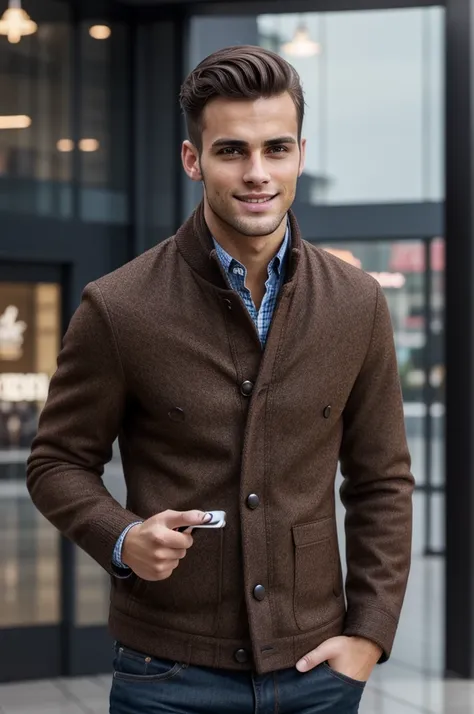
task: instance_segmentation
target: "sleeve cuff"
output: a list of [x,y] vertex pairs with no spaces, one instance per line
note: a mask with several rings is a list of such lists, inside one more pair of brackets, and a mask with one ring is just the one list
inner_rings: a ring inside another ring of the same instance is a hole
[[126,578],[131,575],[132,571],[128,566],[123,563],[122,558],[122,549],[125,538],[131,528],[143,522],[144,521],[137,521],[130,524],[123,530],[116,543],[113,554],[112,565],[112,573],[115,577],[122,578]]
[[395,618],[381,610],[370,606],[364,607],[359,606],[349,607],[346,617],[343,635],[348,636],[362,637],[373,642],[383,649],[383,653],[378,663],[382,663],[388,660],[390,656],[398,624]]

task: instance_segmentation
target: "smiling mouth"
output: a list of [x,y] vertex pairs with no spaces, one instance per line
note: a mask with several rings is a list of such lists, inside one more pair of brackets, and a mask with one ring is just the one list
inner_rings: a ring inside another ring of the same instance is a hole
[[267,197],[261,198],[255,198],[235,197],[240,201],[245,203],[258,204],[267,203],[275,198],[277,194],[275,194],[275,195]]

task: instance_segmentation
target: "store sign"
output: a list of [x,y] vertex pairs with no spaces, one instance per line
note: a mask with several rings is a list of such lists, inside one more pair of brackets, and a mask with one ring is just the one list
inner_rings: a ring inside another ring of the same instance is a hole
[[26,374],[18,373],[4,373],[0,375],[0,401],[9,402],[45,402],[48,394],[49,384],[49,378],[47,374],[37,373]]
[[362,264],[361,260],[356,257],[350,250],[336,248],[330,247],[332,248],[325,248],[326,252],[327,252],[352,265],[358,268],[362,268]]
[[[406,242],[400,241],[392,244],[391,249],[390,265],[389,266],[391,270],[399,271],[405,273],[423,273],[426,269],[426,255],[424,243],[420,241],[414,242]],[[435,272],[443,272],[445,268],[445,243],[443,238],[437,237],[432,240],[430,248],[430,253],[431,269]]]
[[406,277],[402,273],[398,272],[393,273],[389,272],[370,272],[369,274],[373,277],[378,281],[382,288],[386,288],[401,289],[405,285],[406,281]]
[[[402,289],[406,282],[406,277],[400,272],[393,272],[383,271],[381,272],[369,272],[367,273],[377,280],[382,288]],[[334,248],[325,248],[325,251],[360,269],[363,269],[362,261],[358,258],[349,250]]]
[[23,353],[24,333],[28,327],[25,322],[18,320],[19,311],[16,306],[11,305],[6,308],[4,313],[0,317],[0,360],[13,361],[21,359]]

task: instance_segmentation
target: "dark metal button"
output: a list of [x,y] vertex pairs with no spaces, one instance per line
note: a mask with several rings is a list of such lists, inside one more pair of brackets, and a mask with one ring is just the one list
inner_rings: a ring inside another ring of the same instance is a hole
[[251,381],[247,380],[242,383],[241,388],[241,392],[244,396],[249,397],[252,393],[254,385]]
[[224,299],[223,301],[228,310],[232,310],[232,304],[231,300],[227,299]]
[[328,419],[330,417],[332,409],[330,405],[327,405],[323,411],[323,415],[325,419]]
[[238,663],[243,664],[248,662],[249,660],[249,654],[246,650],[242,649],[238,649],[234,654],[234,658]]
[[260,500],[257,494],[250,494],[247,498],[247,506],[252,510],[257,509],[260,504]]
[[264,586],[259,584],[259,585],[255,586],[254,590],[253,591],[253,595],[256,600],[260,601],[264,600],[265,596],[266,595]]

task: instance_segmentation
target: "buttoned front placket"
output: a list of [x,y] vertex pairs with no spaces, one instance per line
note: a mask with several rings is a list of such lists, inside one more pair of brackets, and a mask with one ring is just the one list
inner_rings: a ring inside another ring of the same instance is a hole
[[[278,668],[279,656],[283,664],[286,653],[278,651],[273,642],[274,616],[272,609],[272,558],[267,544],[271,541],[270,522],[266,516],[269,475],[266,470],[266,453],[271,437],[265,429],[266,412],[273,374],[278,354],[284,335],[290,301],[295,287],[296,279],[285,284],[281,289],[264,351],[257,352],[255,342],[248,328],[249,315],[242,301],[228,297],[224,298],[229,304],[226,313],[226,321],[229,339],[238,376],[237,388],[240,394],[243,409],[247,410],[244,444],[242,457],[240,499],[242,542],[246,602],[253,649],[253,660],[258,672],[268,670],[270,661],[272,668]],[[240,650],[234,654],[237,662],[251,655]]]

